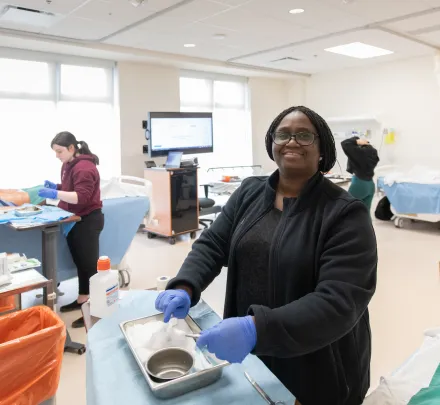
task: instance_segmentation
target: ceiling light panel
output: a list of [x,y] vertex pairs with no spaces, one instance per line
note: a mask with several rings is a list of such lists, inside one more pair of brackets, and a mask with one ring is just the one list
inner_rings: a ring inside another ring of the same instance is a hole
[[58,14],[67,14],[75,9],[85,2],[85,0],[53,0],[49,5],[46,0],[2,0],[1,3],[2,3],[0,7],[7,4],[11,4],[15,6],[22,7],[55,13]]
[[351,57],[359,59],[366,59],[393,54],[394,52],[389,50],[377,47],[360,42],[355,42],[325,49],[325,51],[333,53]]
[[[307,73],[316,73],[326,71],[359,67],[366,67],[380,63],[400,60],[415,57],[432,55],[432,49],[423,45],[411,42],[400,37],[376,30],[365,30],[342,35],[337,37],[333,37],[289,47],[264,53],[235,59],[234,62],[264,67],[274,67],[270,61],[288,56],[301,59],[301,61],[288,68],[293,71],[297,71]],[[388,50],[394,51],[394,53],[384,56],[375,58],[363,59],[351,57],[346,57],[330,52],[326,52],[325,49],[332,48],[337,45],[354,43],[352,42],[362,42],[365,44],[375,45]]]
[[35,27],[46,28],[56,24],[62,17],[53,13],[20,7],[13,6],[7,5],[9,6],[4,7],[0,15],[0,24],[2,23],[22,25],[31,27]]
[[295,9],[291,9],[289,12],[289,13],[294,15],[299,14],[305,13],[304,12],[305,10],[301,8],[297,8]]

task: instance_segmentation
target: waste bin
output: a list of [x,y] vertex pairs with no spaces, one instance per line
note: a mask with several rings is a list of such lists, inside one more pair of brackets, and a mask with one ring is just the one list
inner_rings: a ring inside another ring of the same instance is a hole
[[66,334],[65,325],[53,311],[47,307],[39,306],[5,315],[0,317],[0,405],[38,405],[55,396],[59,381]]
[[5,312],[13,310],[15,307],[15,301],[14,296],[10,296],[5,298],[0,298],[0,314],[3,312]]

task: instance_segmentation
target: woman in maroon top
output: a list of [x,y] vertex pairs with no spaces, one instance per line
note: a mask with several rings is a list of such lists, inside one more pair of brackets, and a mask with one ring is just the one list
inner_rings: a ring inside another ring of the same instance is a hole
[[[78,142],[73,134],[69,132],[61,132],[52,140],[51,145],[58,159],[62,162],[61,179],[61,185],[46,181],[43,188],[39,190],[39,196],[44,198],[59,199],[59,207],[81,217],[81,221],[75,224],[67,237],[68,245],[74,262],[77,268],[79,283],[79,292],[77,300],[60,308],[60,312],[68,312],[80,309],[82,304],[89,299],[89,278],[97,272],[96,268],[99,255],[99,238],[104,225],[104,216],[102,212],[102,202],[100,196],[100,176],[96,166],[100,163],[97,156],[92,154],[87,144],[83,141]],[[83,327],[85,321],[81,318],[73,322],[72,327]]]

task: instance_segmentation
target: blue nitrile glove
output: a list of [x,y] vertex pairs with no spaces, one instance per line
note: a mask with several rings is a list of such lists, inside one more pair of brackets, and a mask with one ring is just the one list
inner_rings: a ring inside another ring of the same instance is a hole
[[44,183],[44,187],[47,188],[55,190],[57,189],[57,184],[51,182],[47,180]]
[[164,313],[164,322],[168,323],[172,315],[176,318],[183,319],[188,315],[191,303],[191,299],[189,295],[186,291],[177,289],[179,290],[167,290],[160,293],[155,302],[156,309]]
[[206,346],[209,352],[213,353],[219,360],[226,360],[232,363],[241,363],[245,358],[255,347],[257,340],[256,328],[253,320],[250,315],[245,317],[238,317],[226,319],[213,327],[202,332],[197,341],[197,346],[201,348]]
[[38,191],[39,198],[40,197],[48,199],[57,199],[58,193],[58,191],[50,188],[43,188]]

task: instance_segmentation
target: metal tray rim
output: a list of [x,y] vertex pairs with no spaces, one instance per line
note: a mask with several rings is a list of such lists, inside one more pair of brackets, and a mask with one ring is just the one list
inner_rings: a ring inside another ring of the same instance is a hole
[[[171,386],[183,383],[186,381],[195,379],[206,374],[211,373],[217,372],[231,363],[225,361],[208,369],[203,370],[184,376],[175,380],[168,381],[163,383],[154,383],[158,385],[154,386],[152,385],[152,381],[145,368],[141,360],[138,356],[134,348],[131,344],[126,333],[125,329],[125,325],[128,323],[134,322],[154,317],[161,314],[158,314],[137,318],[131,320],[127,320],[120,323],[119,326],[127,344],[135,359],[151,390],[154,392],[162,391]],[[201,330],[193,318],[189,314],[185,319],[190,319],[199,330]]]

